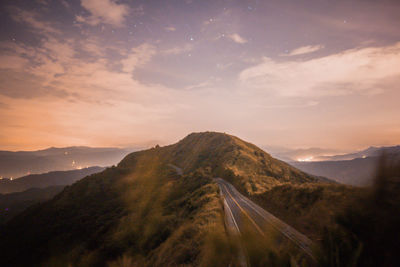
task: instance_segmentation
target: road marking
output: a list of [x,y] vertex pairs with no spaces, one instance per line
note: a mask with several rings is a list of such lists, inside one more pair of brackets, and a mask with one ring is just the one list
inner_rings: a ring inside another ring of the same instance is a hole
[[230,217],[231,217],[235,227],[236,228],[239,235],[241,235],[240,231],[235,219],[231,210],[231,209],[227,203],[225,197],[224,199],[224,207],[225,205],[228,209],[228,213],[229,211]]
[[[265,237],[265,235],[263,231],[261,229],[257,224],[251,217],[240,205],[234,198],[230,193],[229,190],[226,190],[227,193],[228,193],[231,198],[236,204],[239,208],[249,219],[254,225],[256,228],[260,233],[261,234]],[[222,185],[226,188],[224,189],[226,189],[228,188],[224,185]]]
[[[239,249],[239,253],[238,258],[240,266],[245,267],[249,266],[249,262],[248,257],[246,253],[244,248],[243,248],[241,243],[238,243]],[[230,217],[233,222],[239,236],[241,236],[240,230],[237,224],[232,211],[227,202],[225,197],[223,192],[222,191],[226,191],[226,189],[224,190],[221,188],[223,187],[219,185],[221,190],[220,191],[221,196],[223,196],[224,198],[224,207],[228,209],[228,217],[230,214]]]
[[238,198],[246,204],[247,204],[250,209],[254,211],[272,226],[281,233],[296,244],[313,259],[315,259],[312,253],[311,247],[312,243],[308,238],[280,220],[271,214],[259,207],[243,196],[230,184],[220,178],[216,178],[219,180],[219,184],[223,187],[230,197],[236,204],[239,208],[250,220],[254,225],[259,232],[265,237],[264,233],[257,224],[235,199],[229,191],[230,189],[236,195],[238,195]]

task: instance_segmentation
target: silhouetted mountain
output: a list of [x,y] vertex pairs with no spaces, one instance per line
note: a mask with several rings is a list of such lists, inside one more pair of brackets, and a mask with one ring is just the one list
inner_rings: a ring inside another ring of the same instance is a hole
[[266,146],[265,148],[273,157],[277,158],[286,162],[298,161],[303,160],[320,160],[327,155],[336,155],[341,152],[339,150],[319,148],[294,149],[286,148],[282,147]]
[[65,186],[60,185],[58,186],[54,186],[43,188],[32,188],[25,191],[7,194],[0,194],[0,225],[11,219],[13,217],[24,210],[28,207],[32,205],[52,198],[58,193],[62,191]]
[[264,147],[269,151],[272,156],[277,158],[286,162],[309,161],[332,161],[351,160],[356,158],[375,157],[379,156],[384,150],[388,153],[400,153],[400,146],[380,147],[370,147],[364,150],[348,153],[344,153],[339,150],[331,149],[317,148],[297,149],[293,149],[281,147],[268,146]]
[[0,177],[14,178],[30,174],[35,174],[53,171],[69,170],[73,169],[84,168],[92,166],[110,166],[117,163],[131,151],[125,149],[111,148],[70,147],[66,147],[64,148],[49,148],[44,150],[32,151],[20,151],[16,152],[6,151],[0,151]]
[[400,154],[400,146],[392,146],[388,147],[370,147],[364,150],[352,153],[330,156],[324,156],[319,158],[318,160],[321,161],[337,161],[350,160],[358,158],[374,157],[378,157],[384,152],[388,154]]
[[[207,132],[191,134],[176,144],[132,153],[125,157],[118,165],[87,177],[67,187],[52,199],[44,203],[33,206],[11,220],[0,231],[0,249],[3,255],[0,259],[0,266],[173,266],[184,265],[207,266],[218,261],[220,267],[230,265],[230,259],[224,254],[228,241],[223,222],[223,210],[220,200],[217,186],[211,177],[221,177],[229,180],[241,187],[249,194],[262,193],[277,185],[293,184],[300,185],[318,181],[318,179],[300,171],[281,161],[275,159],[265,152],[253,145],[228,134]],[[183,168],[183,175],[175,170]]]
[[400,160],[400,146],[393,147],[386,147],[380,148],[372,147],[361,152],[345,155],[337,156],[333,157],[336,159],[343,158],[350,158],[354,156],[361,156],[363,157],[350,160],[320,161],[312,162],[291,162],[292,165],[308,173],[319,176],[323,176],[341,183],[359,186],[365,186],[372,185],[373,180],[375,173],[379,157],[383,152],[389,157],[394,159],[399,158]]
[[63,171],[58,171],[50,172],[42,174],[33,174],[29,175],[16,179],[11,180],[9,179],[0,179],[0,194],[25,191],[30,188],[43,188],[51,186],[64,185],[62,186],[69,185],[86,176],[95,173],[102,171],[105,168],[96,166],[77,170]]

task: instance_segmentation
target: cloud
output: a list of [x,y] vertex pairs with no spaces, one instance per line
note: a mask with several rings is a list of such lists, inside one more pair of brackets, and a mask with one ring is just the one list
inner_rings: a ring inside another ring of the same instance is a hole
[[239,79],[244,86],[262,91],[266,93],[289,97],[298,96],[302,97],[336,95],[344,95],[357,93],[371,95],[381,93],[385,88],[384,84],[394,78],[399,80],[400,76],[400,42],[391,46],[362,48],[348,50],[340,53],[313,59],[301,61],[291,61],[277,62],[270,58],[264,58],[262,63],[244,70],[239,74]]
[[297,48],[289,52],[288,54],[284,54],[284,56],[293,56],[307,54],[315,52],[325,47],[322,45],[313,45],[315,46],[308,45],[310,46],[305,46]]
[[248,41],[239,35],[240,34],[235,33],[228,36],[228,37],[235,42],[241,44],[247,43]]
[[182,46],[177,46],[172,48],[166,49],[160,52],[166,55],[177,55],[183,53],[188,52],[193,50],[193,45],[191,44],[186,44]]
[[92,14],[89,17],[77,16],[77,21],[84,22],[94,26],[99,24],[104,23],[112,25],[116,27],[120,27],[124,25],[124,21],[129,12],[129,7],[124,4],[120,4],[113,0],[81,0],[81,5]]
[[145,43],[137,47],[132,48],[126,55],[125,59],[121,60],[122,68],[123,71],[128,73],[132,73],[139,65],[142,65],[148,62],[156,52],[154,46]]
[[52,34],[61,34],[61,33],[58,29],[54,28],[52,23],[42,21],[37,17],[39,16],[36,12],[23,10],[19,8],[15,7],[11,7],[10,10],[11,16],[16,22],[23,23],[30,26],[32,28],[39,31],[39,32],[47,34],[51,33]]
[[0,102],[0,109],[8,109],[9,107],[10,106],[4,103]]
[[176,31],[176,28],[171,26],[169,27],[168,27],[163,28],[167,31],[171,32]]

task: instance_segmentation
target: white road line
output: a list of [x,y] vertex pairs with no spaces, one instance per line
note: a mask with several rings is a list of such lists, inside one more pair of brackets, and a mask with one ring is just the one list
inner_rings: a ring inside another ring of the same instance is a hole
[[[230,191],[241,201],[248,205],[248,209],[249,208],[257,213],[262,218],[271,225],[278,231],[280,232],[290,240],[300,247],[306,253],[313,258],[311,247],[313,242],[307,238],[307,237],[288,225],[277,218],[273,215],[263,209],[245,197],[235,188],[229,183],[218,177],[217,180],[231,196],[233,200],[233,196],[228,192]],[[237,205],[241,205],[238,202]]]

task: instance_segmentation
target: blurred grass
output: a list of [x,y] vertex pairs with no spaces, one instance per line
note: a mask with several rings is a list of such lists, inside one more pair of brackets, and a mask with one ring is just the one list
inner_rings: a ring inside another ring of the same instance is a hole
[[398,255],[400,251],[400,232],[399,228],[400,222],[400,160],[393,158],[389,158],[385,155],[382,155],[376,174],[374,185],[368,189],[367,193],[355,199],[339,212],[336,215],[336,224],[326,227],[319,258],[321,265],[326,266],[400,266],[400,261]]

